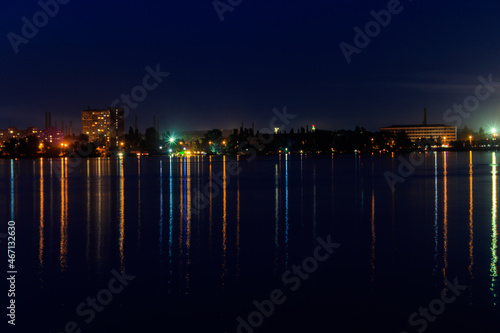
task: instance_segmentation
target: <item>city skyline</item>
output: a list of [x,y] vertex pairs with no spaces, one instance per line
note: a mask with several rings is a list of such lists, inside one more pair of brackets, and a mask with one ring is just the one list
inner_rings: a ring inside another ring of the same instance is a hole
[[[229,131],[242,127],[247,128],[252,128],[259,130],[253,121],[248,123],[242,122],[239,123],[235,122],[235,126],[231,128],[214,127],[212,128],[196,129],[196,125],[193,127],[180,130],[172,127],[167,124],[160,125],[160,120],[154,113],[148,125],[148,121],[141,121],[141,117],[127,117],[126,112],[125,115],[120,121],[125,133],[127,133],[131,127],[134,131],[136,127],[142,133],[148,128],[154,128],[163,132],[186,132],[195,131],[200,132],[218,129]],[[45,117],[45,123],[42,127],[39,123],[28,123],[31,125],[24,127],[10,124],[1,129],[15,128],[18,129],[28,129],[32,128],[41,129],[54,128],[61,131],[66,135],[70,135],[87,134],[82,125],[82,117],[77,118],[76,124],[71,121],[67,121],[65,126],[65,119],[52,119],[51,112],[46,112]],[[421,126],[423,121],[419,120],[417,114],[413,120],[406,124],[397,124],[388,120],[385,125],[379,128],[371,129],[367,126],[361,123],[356,125],[352,128],[339,128],[327,127],[318,129],[330,131],[347,130],[352,130],[356,127],[364,128],[372,132],[377,132],[390,127]],[[295,126],[290,125],[278,127],[279,130],[288,132],[292,129],[308,128],[319,127],[313,123],[309,124],[294,122]],[[82,113],[89,111],[109,112],[112,108],[93,108],[89,107],[79,112]],[[431,119],[428,123],[431,126],[448,126],[453,127],[453,125],[448,125],[442,122],[435,122]],[[465,121],[461,127],[454,126],[459,131],[466,127],[472,131],[476,128],[468,126]],[[489,131],[496,129],[497,125],[492,125],[486,128],[480,125],[477,129],[483,127],[484,130]],[[263,126],[261,129],[268,130],[272,128]],[[139,123],[145,124],[143,127],[135,125]],[[424,111],[427,118],[427,111],[424,107]],[[423,123],[427,124],[426,119]]]
[[[25,128],[32,122],[43,123],[43,112],[52,111],[53,117],[78,124],[78,115],[72,115],[72,110],[130,105],[129,117],[139,116],[139,127],[145,128],[155,113],[162,128],[167,125],[180,130],[202,130],[219,127],[232,128],[242,123],[255,122],[256,127],[266,127],[274,107],[286,106],[297,116],[296,123],[313,124],[328,129],[353,128],[357,125],[373,130],[395,123],[413,123],[414,116],[427,106],[433,123],[445,123],[444,115],[450,108],[455,116],[454,105],[462,104],[480,82],[479,77],[490,78],[495,87],[500,75],[495,71],[498,48],[489,37],[499,30],[494,16],[500,5],[486,1],[480,5],[447,1],[432,5],[419,2],[346,2],[330,3],[322,1],[287,3],[244,2],[223,14],[223,21],[211,2],[198,1],[188,4],[147,2],[139,6],[91,1],[84,3],[70,2],[59,5],[58,11],[25,43],[12,43],[12,33],[23,38],[24,17],[29,22],[44,8],[34,2],[8,4],[1,14],[5,37],[0,51],[5,60],[1,69],[3,74],[2,101],[0,105],[0,123]],[[500,99],[494,90],[469,117],[461,119],[471,128],[487,127],[492,123],[500,123],[497,113]],[[93,22],[105,22],[102,29],[86,23],[89,19]],[[131,105],[122,97],[134,94],[140,101],[132,99]],[[142,86],[148,88],[144,99],[140,96]],[[391,7],[391,17],[383,17]],[[446,125],[455,125],[451,119]]]
[[500,117],[499,24],[500,1],[348,0],[265,0],[121,1],[24,0],[2,2],[0,16],[0,148],[1,244],[5,252],[4,331],[81,332],[227,332],[246,333],[285,332],[499,332],[498,318]]

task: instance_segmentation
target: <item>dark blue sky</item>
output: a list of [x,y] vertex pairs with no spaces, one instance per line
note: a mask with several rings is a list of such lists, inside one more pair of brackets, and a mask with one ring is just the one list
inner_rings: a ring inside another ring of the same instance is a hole
[[[445,123],[442,116],[448,108],[474,94],[480,75],[500,81],[500,22],[498,18],[500,4],[495,1],[455,1],[403,0],[400,14],[393,14],[390,23],[379,32],[359,54],[353,54],[348,65],[339,45],[342,41],[354,45],[355,25],[363,29],[373,18],[369,11],[386,9],[390,1],[309,1],[244,0],[230,12],[226,12],[222,23],[211,1],[118,1],[72,0],[60,6],[59,12],[15,53],[8,36],[10,31],[22,37],[23,15],[31,22],[41,8],[35,0],[7,1],[1,3],[0,19],[2,23],[0,50],[1,61],[0,128],[11,125],[23,128],[31,125],[44,127],[44,112],[51,111],[53,120],[73,121],[75,130],[80,130],[80,110],[88,108],[104,108],[142,82],[148,66],[160,65],[161,70],[171,74],[127,116],[126,127],[133,125],[133,115],[138,114],[141,129],[152,124],[153,113],[159,117],[162,128],[171,130],[228,128],[255,123],[256,128],[268,127],[274,106],[279,109],[286,105],[289,113],[297,115],[288,128],[314,123],[318,128],[336,129],[363,126],[370,130],[393,124],[422,122],[422,109],[427,106],[429,123]],[[468,118],[460,117],[469,127],[500,125],[500,85]]]

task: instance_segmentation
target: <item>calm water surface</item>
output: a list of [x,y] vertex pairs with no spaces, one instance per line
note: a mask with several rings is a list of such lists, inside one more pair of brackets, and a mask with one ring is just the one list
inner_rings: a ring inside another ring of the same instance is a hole
[[[424,324],[410,325],[409,316],[439,298],[447,280],[464,286],[461,294],[427,324],[426,332],[496,332],[500,331],[498,303],[497,156],[494,152],[431,152],[420,155],[424,162],[392,191],[383,174],[388,171],[398,174],[399,156],[359,155],[318,157],[309,155],[260,157],[253,161],[239,159],[236,163],[242,172],[231,172],[235,158],[225,157],[104,158],[75,161],[66,159],[0,160],[0,208],[3,234],[7,229],[7,221],[16,220],[17,262],[17,319],[19,331],[64,332],[68,322],[73,322],[84,332],[237,332],[239,316],[246,319],[257,307],[251,302],[268,300],[273,289],[282,289],[284,302],[257,328],[240,328],[240,332],[351,332],[416,332]],[[313,267],[294,292],[281,276],[314,254],[319,238],[341,244],[329,258]],[[77,313],[77,307],[106,288],[114,276],[121,273],[136,276],[86,323],[90,316]],[[6,269],[6,257],[1,266]]]

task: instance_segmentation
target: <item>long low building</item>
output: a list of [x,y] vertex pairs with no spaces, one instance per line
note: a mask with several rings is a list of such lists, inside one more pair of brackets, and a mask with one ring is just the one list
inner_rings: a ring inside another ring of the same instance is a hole
[[457,127],[453,126],[446,125],[440,124],[432,125],[429,124],[425,125],[393,125],[388,127],[380,128],[381,132],[390,132],[394,134],[403,131],[407,134],[411,141],[414,142],[418,140],[429,139],[433,139],[441,142],[444,144],[457,140]]

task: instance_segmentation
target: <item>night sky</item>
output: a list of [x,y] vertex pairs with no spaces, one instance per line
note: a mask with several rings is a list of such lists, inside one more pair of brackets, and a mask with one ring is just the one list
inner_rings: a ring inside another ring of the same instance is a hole
[[[500,4],[496,1],[456,1],[403,0],[399,6],[399,14],[392,14],[391,20],[348,64],[339,46],[342,41],[354,45],[355,27],[363,29],[373,18],[369,11],[387,9],[389,1],[308,1],[245,0],[219,18],[212,1],[121,1],[72,0],[60,7],[58,13],[25,44],[21,43],[16,54],[7,35],[11,32],[22,37],[23,16],[33,23],[33,15],[42,9],[36,0],[2,1],[0,13],[2,40],[0,44],[1,68],[0,128],[44,126],[44,112],[51,111],[53,120],[73,121],[75,131],[80,132],[80,110],[88,108],[108,108],[113,101],[142,83],[148,66],[170,73],[126,118],[126,127],[133,126],[133,116],[138,114],[140,130],[152,125],[154,113],[159,118],[161,129],[182,130],[230,129],[255,122],[256,129],[269,126],[273,108],[282,109],[286,104],[288,112],[298,116],[287,127],[297,127],[314,124],[319,128],[331,129],[354,128],[357,124],[373,131],[390,124],[421,123],[424,106],[428,109],[429,123],[442,123],[445,110],[473,95],[480,75],[500,81],[500,19]],[[463,123],[475,129],[500,124],[500,85]]]

